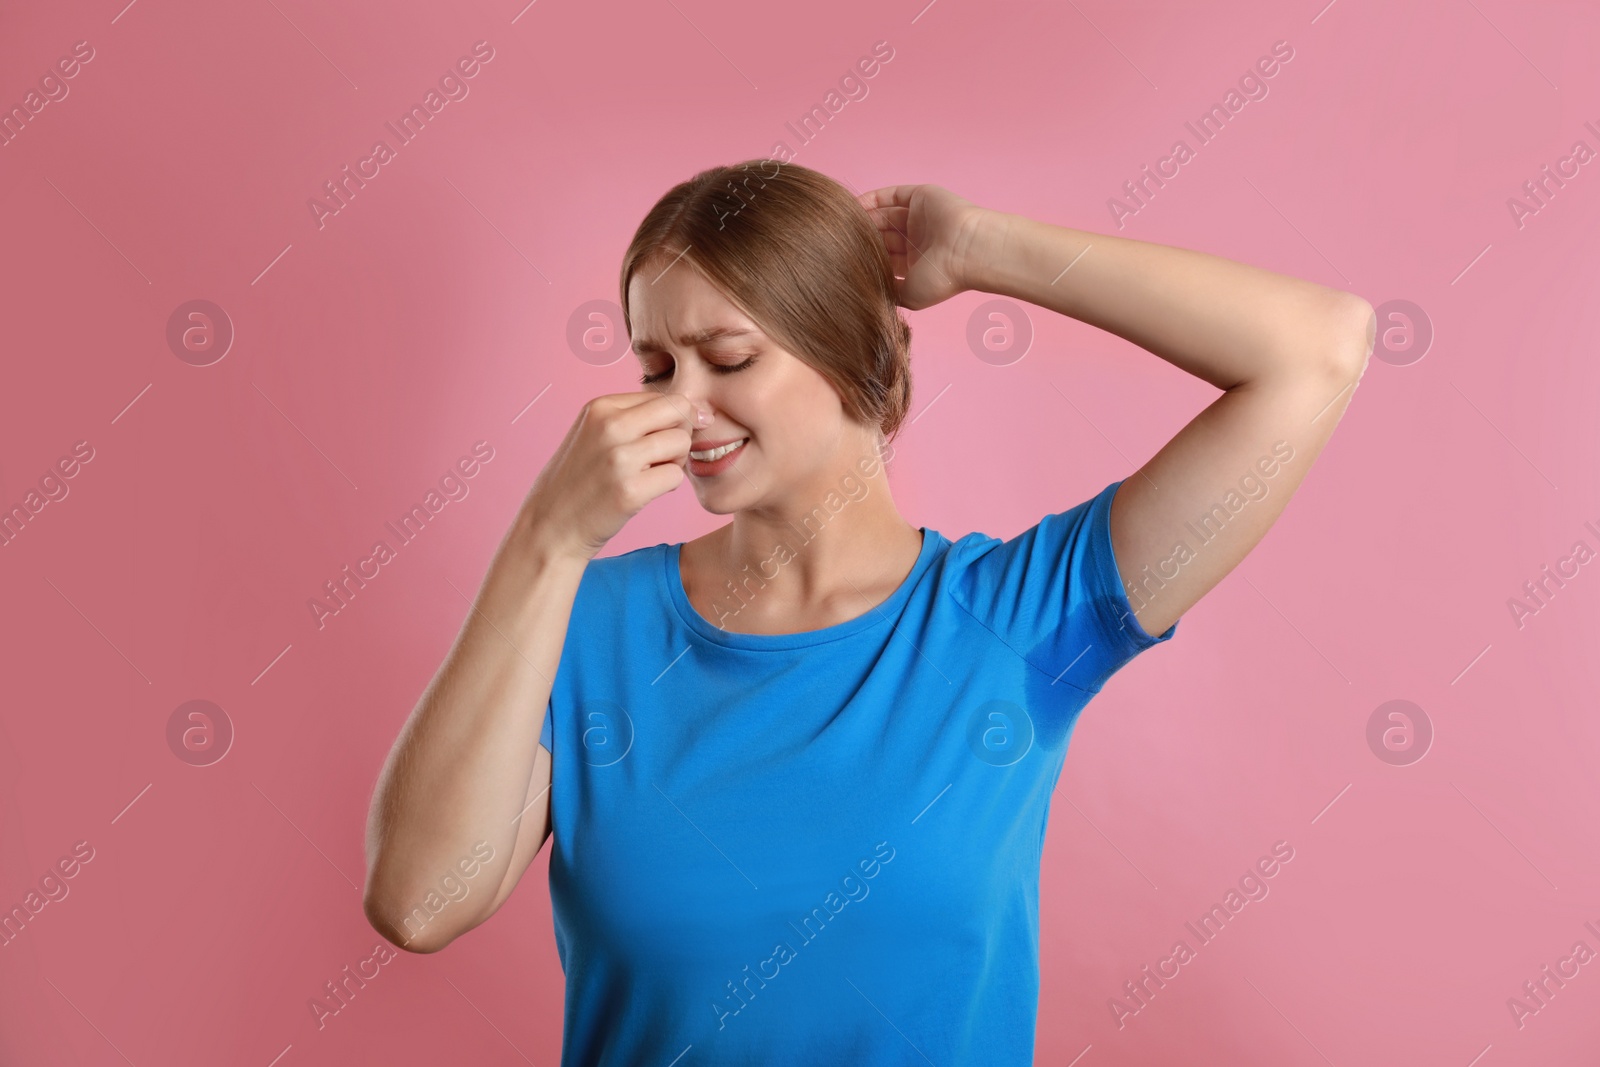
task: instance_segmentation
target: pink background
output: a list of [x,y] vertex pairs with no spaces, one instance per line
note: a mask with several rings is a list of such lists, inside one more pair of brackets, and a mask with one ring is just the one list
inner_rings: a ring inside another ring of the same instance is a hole
[[[11,909],[81,840],[95,855],[0,955],[0,1061],[7,1065],[555,1063],[563,994],[542,853],[502,912],[438,956],[399,955],[319,1031],[307,1002],[379,941],[359,911],[364,815],[383,756],[456,632],[503,528],[586,398],[636,387],[631,357],[598,367],[568,346],[569,320],[587,300],[615,300],[617,262],[655,197],[701,168],[800,146],[788,128],[882,39],[895,55],[795,158],[853,187],[934,181],[984,205],[1089,230],[1196,248],[1424,310],[1436,337],[1419,362],[1373,360],[1343,426],[1277,527],[1239,570],[1186,616],[1178,638],[1128,666],[1084,713],[1058,793],[1044,857],[1038,1061],[1056,1064],[1547,1064],[1589,1062],[1600,1047],[1600,960],[1588,964],[1519,1028],[1506,1002],[1600,927],[1595,645],[1600,566],[1590,564],[1519,630],[1506,601],[1600,523],[1596,473],[1598,161],[1518,226],[1506,201],[1600,126],[1599,14],[1580,2],[1120,4],[819,4],[764,13],[743,3],[350,5],[116,1],[10,7],[0,34],[0,103],[9,108],[82,39],[95,55],[0,155],[6,387],[0,394],[0,504],[9,510],[81,439],[95,455],[0,555],[5,693],[0,752],[0,908]],[[967,348],[967,322],[983,293],[913,314],[917,422],[897,441],[894,493],[906,517],[955,537],[975,528],[1004,537],[1132,472],[1216,392],[1124,341],[1036,308],[1027,357],[995,367]],[[320,630],[306,604],[481,439],[495,451],[459,499]],[[1107,1004],[1280,839],[1296,850],[1270,887],[1120,1029]],[[306,204],[481,39],[495,50],[468,88],[320,229]],[[1221,134],[1118,230],[1106,201],[1159,157],[1278,40],[1295,52]],[[192,767],[168,749],[167,720],[192,698],[220,704],[237,733],[221,762]],[[168,317],[192,298],[219,304],[237,333],[224,359],[193,367],[167,346]],[[1368,749],[1366,721],[1391,698],[1419,704],[1436,734],[1423,760],[1396,767]],[[721,522],[682,493],[648,506],[607,551],[693,538]],[[1003,462],[971,456],[961,441],[983,431],[1007,436]]]

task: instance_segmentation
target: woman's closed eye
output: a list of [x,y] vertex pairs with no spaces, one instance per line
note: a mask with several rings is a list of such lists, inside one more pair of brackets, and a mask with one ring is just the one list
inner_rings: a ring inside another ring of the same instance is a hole
[[[731,365],[717,364],[710,364],[715,373],[722,374],[730,374],[746,369],[755,363],[758,357],[752,353],[740,363]],[[670,365],[668,369],[654,374],[646,373],[640,379],[641,384],[649,384],[663,380],[671,375]]]

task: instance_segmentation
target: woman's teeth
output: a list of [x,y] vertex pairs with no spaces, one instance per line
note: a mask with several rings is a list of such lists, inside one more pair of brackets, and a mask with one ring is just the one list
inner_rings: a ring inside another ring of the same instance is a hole
[[714,461],[729,453],[744,443],[749,438],[742,438],[738,440],[711,450],[701,452],[693,451],[689,453],[690,457],[698,461],[707,462]]

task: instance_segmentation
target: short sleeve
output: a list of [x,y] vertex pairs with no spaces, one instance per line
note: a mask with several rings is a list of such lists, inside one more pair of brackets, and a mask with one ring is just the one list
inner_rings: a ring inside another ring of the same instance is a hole
[[1096,693],[1112,675],[1140,652],[1175,636],[1176,621],[1160,636],[1148,635],[1135,616],[1120,577],[1111,542],[1109,510],[1121,479],[1087,500],[1063,512],[1050,514],[1009,541],[973,534],[952,588],[961,606],[1027,662],[1059,681],[1090,693]]
[[547,751],[553,752],[552,746],[552,738],[553,728],[552,724],[553,708],[553,697],[547,702],[539,742]]

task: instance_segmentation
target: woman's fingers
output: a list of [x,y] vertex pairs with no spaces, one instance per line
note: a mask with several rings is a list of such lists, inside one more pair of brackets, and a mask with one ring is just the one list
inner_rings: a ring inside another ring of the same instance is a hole
[[910,211],[909,207],[897,202],[895,190],[915,188],[911,186],[897,186],[869,191],[857,197],[874,223],[890,260],[892,271],[897,277],[904,277],[909,268],[906,230],[908,226]]
[[917,184],[906,184],[881,187],[868,191],[857,197],[868,210],[897,207],[903,208],[907,207]]
[[895,205],[867,208],[868,214],[880,228],[887,225],[903,229],[910,212],[909,206]]
[[900,206],[889,206],[891,207],[868,209],[869,216],[886,241],[892,239],[902,241],[909,224],[910,208]]
[[627,406],[628,413],[624,418],[624,424],[630,436],[637,438],[658,430],[678,426],[691,432],[695,425],[696,407],[687,397],[648,387],[643,392],[631,395],[639,397],[639,402]]

